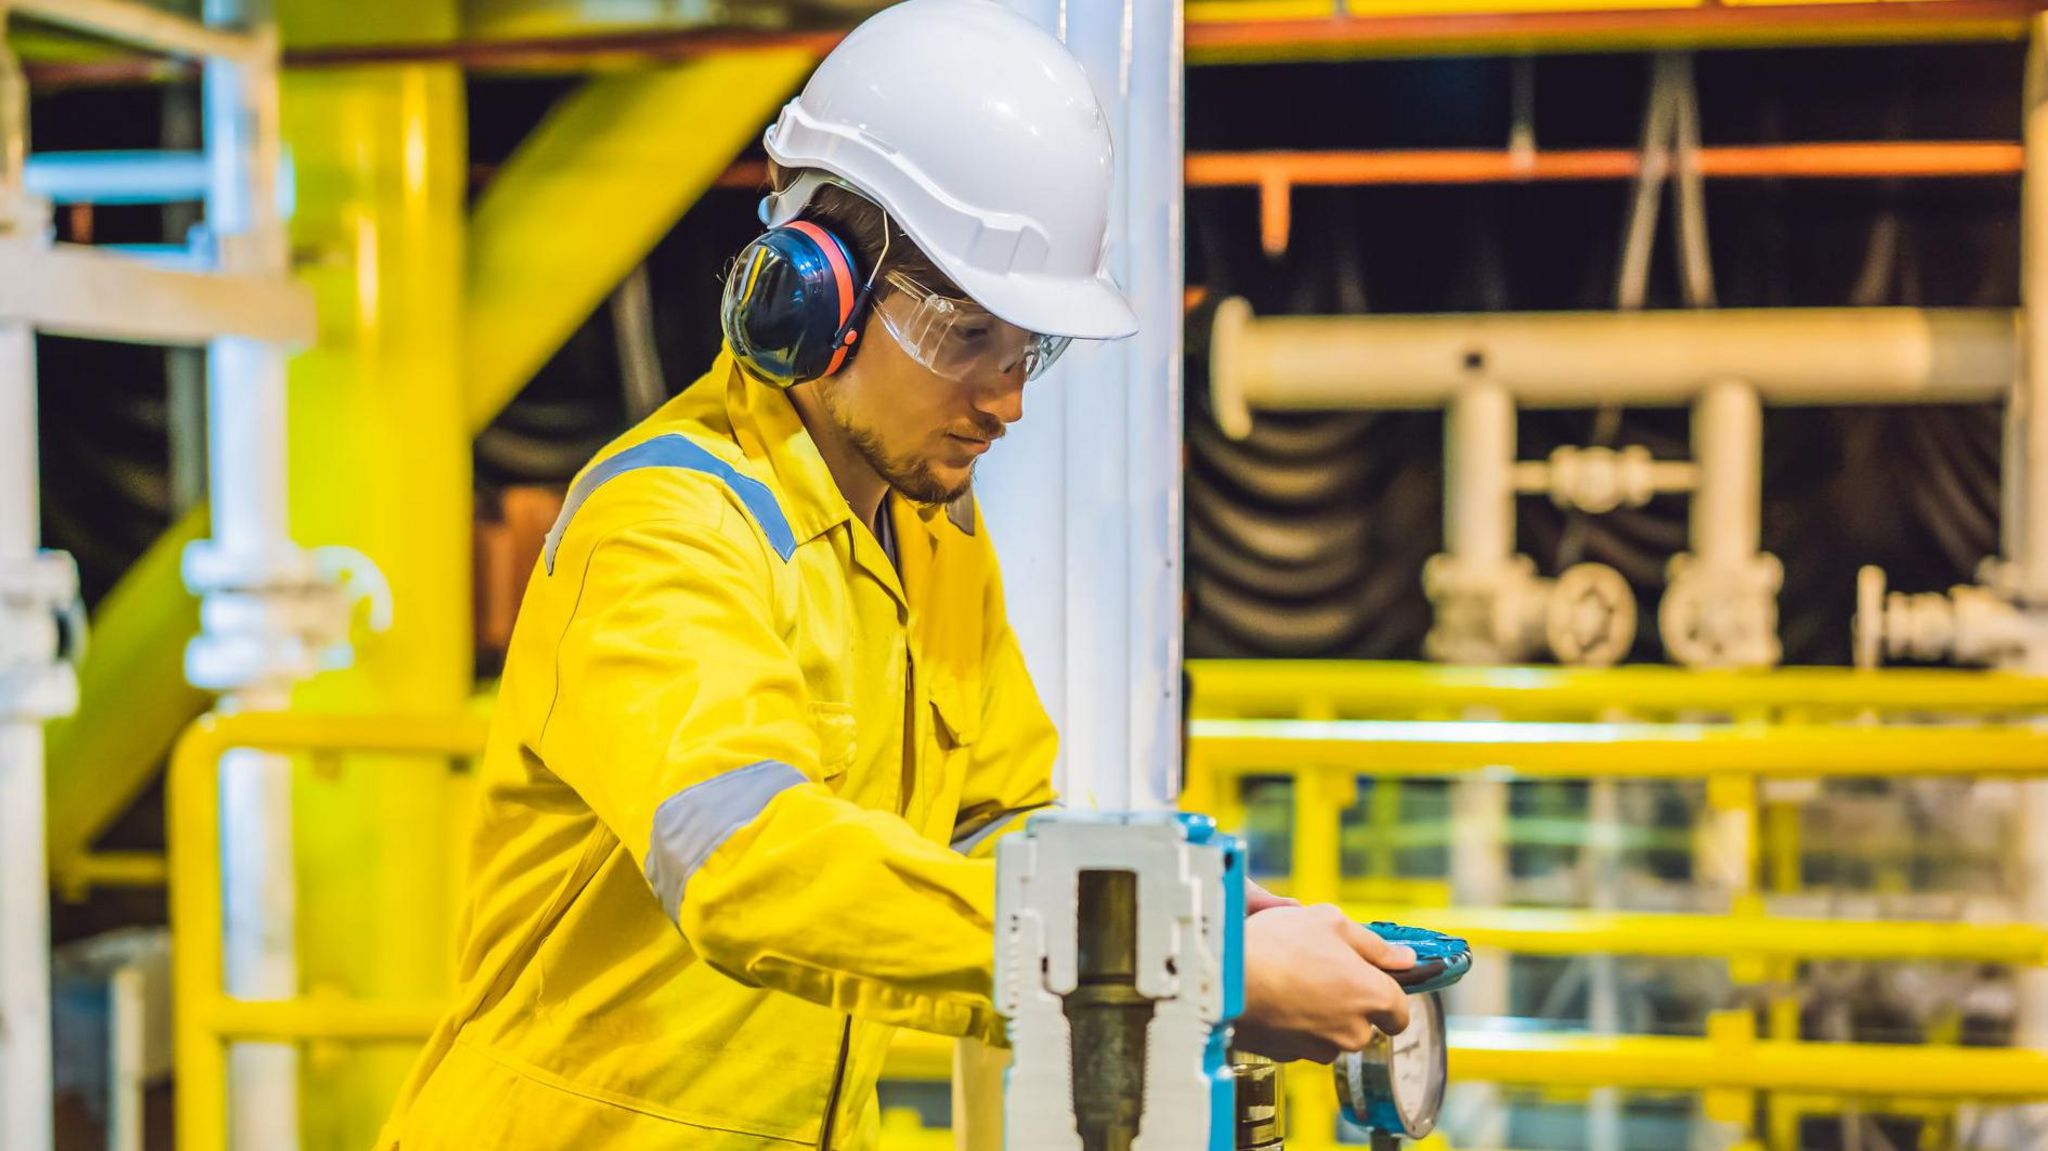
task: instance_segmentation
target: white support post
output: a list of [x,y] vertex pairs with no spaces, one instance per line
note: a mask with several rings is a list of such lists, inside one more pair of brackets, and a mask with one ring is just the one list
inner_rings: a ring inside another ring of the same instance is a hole
[[37,634],[33,596],[15,597],[17,578],[32,573],[39,557],[37,430],[33,333],[23,325],[0,325],[0,1126],[9,1146],[41,1151],[52,1146],[52,1056],[42,714],[31,698],[44,671],[46,640]]
[[[291,684],[318,669],[322,658],[304,613],[319,612],[321,593],[309,560],[290,539],[287,490],[286,350],[281,344],[223,335],[207,345],[211,539],[194,544],[186,560],[188,582],[204,595],[201,632],[188,651],[188,676],[197,684],[221,689],[223,711],[277,710],[289,706]],[[221,785],[225,977],[229,994],[246,999],[286,999],[298,994],[291,762],[282,757],[237,750],[222,762]],[[205,67],[202,96],[209,174],[206,219],[224,272],[282,274],[286,269],[286,239],[276,200],[279,136],[274,32],[256,34],[273,51],[236,60],[212,58]],[[230,1053],[230,1149],[295,1149],[300,1139],[298,1052],[288,1044],[241,1044]],[[205,15],[217,25],[246,15],[240,0],[206,0]]]
[[[2048,607],[2048,497],[2048,15],[2033,18],[2026,74],[2021,236],[2021,378],[2008,410],[2009,429],[2004,482],[2004,527],[2009,586],[2033,626],[2018,670],[2048,675],[2048,641],[2039,620]],[[2024,782],[2017,830],[2023,877],[2022,915],[2031,922],[2048,924],[2048,782]],[[2015,1042],[2036,1049],[2048,1049],[2048,970],[2030,967],[2018,973],[2019,1007]]]
[[[1508,855],[1509,785],[1502,779],[1473,777],[1451,782],[1450,888],[1455,905],[1470,907],[1499,907],[1507,905],[1511,880]],[[1454,1108],[1445,1115],[1445,1128],[1456,1133],[1460,1146],[1503,1147],[1507,1138],[1507,1112],[1499,1085],[1488,1083],[1458,1084],[1453,1098]],[[1504,955],[1495,962],[1476,964],[1466,977],[1445,993],[1447,1005],[1454,1014],[1494,1022],[1509,1015],[1510,959]]]
[[[53,1145],[53,1049],[45,826],[44,721],[75,709],[77,683],[65,656],[60,616],[79,622],[76,572],[68,556],[40,551],[38,420],[34,331],[25,323],[0,321],[0,1138],[11,1150],[44,1151]],[[0,1],[0,280],[20,272],[6,261],[47,245],[47,206],[24,189],[28,126],[26,88],[16,59],[5,42],[7,6]]]
[[1660,633],[1673,660],[1695,667],[1769,667],[1780,660],[1776,598],[1783,574],[1777,559],[1761,551],[1762,404],[1757,388],[1744,381],[1720,378],[1704,386],[1693,406],[1693,444],[1699,479],[1688,518],[1692,553],[1672,558],[1668,586],[1659,613]]
[[1181,11],[1172,3],[1061,4],[1056,0],[1015,0],[1011,6],[1061,36],[1088,70],[1113,133],[1117,171],[1110,235],[1111,268],[1139,315],[1140,331],[1129,340],[1076,348],[1025,394],[1027,418],[991,457],[977,488],[1003,562],[1009,610],[1040,693],[1062,734],[1061,791],[1071,805],[1109,809],[1170,808],[1179,792],[1181,701],[1181,460],[1182,248]]
[[[1180,791],[1182,677],[1182,16],[1180,4],[1139,0],[1081,5],[1055,0],[1008,0],[1010,6],[1062,39],[1087,68],[1112,131],[1117,170],[1110,238],[1110,266],[1140,318],[1139,334],[1120,342],[1075,348],[1025,394],[1026,415],[980,473],[976,490],[1001,557],[1008,609],[1034,682],[1063,738],[1055,783],[1069,805],[1107,809],[1170,809]],[[956,1059],[956,1145],[977,1150],[1001,1147],[996,1105],[1005,1060],[963,1040]]]

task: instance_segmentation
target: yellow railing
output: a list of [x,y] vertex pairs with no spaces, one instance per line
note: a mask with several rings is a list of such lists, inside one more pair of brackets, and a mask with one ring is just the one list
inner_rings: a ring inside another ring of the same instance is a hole
[[1828,713],[1851,715],[1863,712],[1937,715],[2048,714],[2048,678],[1986,671],[1793,667],[1764,671],[1714,671],[1655,666],[1585,669],[1553,667],[1466,667],[1378,661],[1193,660],[1187,664],[1194,714],[1200,718],[1381,718],[1408,715],[1459,716],[1472,709],[1493,710],[1504,718],[1589,718],[1617,708],[1639,718],[1665,718],[1689,714]]
[[[1728,959],[1740,982],[1788,976],[1797,960],[1920,960],[2048,965],[2048,925],[1791,918],[1764,915],[1755,887],[1732,894],[1736,914],[1704,915],[1450,906],[1448,886],[1436,898],[1363,901],[1361,883],[1426,890],[1427,880],[1393,875],[1383,852],[1369,878],[1344,874],[1341,838],[1346,812],[1359,805],[1361,779],[1373,779],[1369,816],[1377,829],[1397,820],[1399,781],[1413,779],[1704,780],[1714,817],[1756,843],[1782,840],[1768,818],[1787,809],[1759,800],[1760,781],[1838,777],[2048,777],[2048,731],[1988,721],[2048,715],[2048,679],[1979,672],[1792,669],[1765,673],[1695,672],[1669,668],[1583,670],[1322,662],[1192,662],[1187,807],[1212,812],[1227,829],[1245,828],[1249,781],[1287,782],[1287,870],[1270,885],[1310,902],[1340,902],[1358,919],[1407,918],[1468,937],[1483,954],[1679,956]],[[1840,1109],[1848,1096],[1897,1114],[1944,1114],[1928,1101],[2048,1099],[2048,1053],[2031,1050],[1799,1042],[1796,1013],[1773,999],[1769,1039],[1759,1039],[1750,1011],[1715,1012],[1701,1038],[1453,1031],[1452,1078],[1560,1089],[1607,1087],[1704,1093],[1709,1116],[1748,1126],[1756,1092],[1768,1092],[1773,1146],[1794,1148],[1798,1113]],[[1320,1076],[1296,1072],[1290,1148],[1318,1151],[1333,1145],[1334,1105]],[[1774,842],[1760,863],[1797,880],[1797,843]],[[1941,718],[1942,727],[1874,721]]]
[[[1441,884],[1344,876],[1339,847],[1342,813],[1355,802],[1359,776],[1706,777],[1737,793],[1760,777],[1838,775],[2048,775],[2048,735],[2023,728],[1956,727],[1932,731],[1816,724],[1812,718],[1874,711],[1993,714],[2048,711],[2048,685],[2018,677],[1784,672],[1766,676],[1699,676],[1696,692],[1679,691],[1682,673],[1613,672],[1616,690],[1602,694],[1587,673],[1442,674],[1441,669],[1332,666],[1307,677],[1295,668],[1197,664],[1190,757],[1189,804],[1242,827],[1244,780],[1275,775],[1293,779],[1290,875],[1275,885],[1306,899],[1351,903],[1361,919],[1444,902]],[[237,1000],[224,993],[218,795],[220,759],[233,748],[315,756],[359,752],[457,762],[480,752],[485,723],[472,715],[433,719],[279,714],[204,719],[184,736],[173,762],[170,789],[172,911],[175,930],[180,1147],[203,1151],[225,1145],[226,1051],[236,1041],[364,1042],[423,1038],[440,1012],[439,1003],[366,1001],[318,995],[262,1003]],[[2027,1050],[1805,1043],[1783,1035],[1760,1040],[1748,1012],[1716,1014],[1704,1038],[1454,1032],[1454,1077],[1568,1089],[1597,1086],[1709,1092],[1716,1113],[1743,1116],[1751,1091],[1813,1102],[1850,1094],[1915,1100],[2048,1098],[2048,1054]],[[1498,953],[1680,955],[1779,963],[1800,959],[1929,959],[2026,964],[2048,963],[2048,927],[2035,924],[1961,924],[1435,906],[1416,917]],[[1451,714],[1469,708],[1557,718],[1619,707],[1644,715],[1726,712],[1760,719],[1724,728],[1631,724],[1394,723],[1330,717],[1369,714]],[[892,1079],[944,1079],[950,1072],[950,1042],[904,1033],[891,1059]],[[1297,1098],[1314,1100],[1299,1116],[1291,1146],[1307,1151],[1330,1147],[1331,1105],[1317,1073],[1298,1074]],[[1808,722],[1768,725],[1763,716],[1802,713]]]
[[236,1042],[366,1042],[425,1038],[443,1008],[438,1002],[381,1002],[329,997],[253,1002],[230,997],[225,990],[219,791],[221,761],[230,750],[245,749],[287,754],[374,753],[451,760],[473,758],[484,745],[485,722],[475,717],[360,717],[283,713],[201,718],[180,740],[171,763],[167,797],[174,966],[174,1045],[177,1081],[177,1146],[184,1151],[215,1151],[226,1147],[228,1048]]

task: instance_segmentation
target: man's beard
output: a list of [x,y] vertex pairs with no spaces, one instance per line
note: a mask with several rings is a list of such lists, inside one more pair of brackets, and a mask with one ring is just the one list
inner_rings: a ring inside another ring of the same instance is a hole
[[891,458],[875,433],[854,423],[841,405],[835,389],[822,387],[818,395],[828,413],[873,470],[896,492],[915,503],[931,506],[946,505],[966,494],[971,486],[973,467],[970,463],[968,476],[956,485],[947,485],[934,475],[928,458]]
[[970,463],[967,478],[950,487],[934,475],[929,460],[921,458],[901,459],[890,457],[874,434],[866,429],[845,425],[844,429],[853,444],[870,466],[894,491],[915,503],[933,506],[949,504],[966,493],[971,488],[973,467]]

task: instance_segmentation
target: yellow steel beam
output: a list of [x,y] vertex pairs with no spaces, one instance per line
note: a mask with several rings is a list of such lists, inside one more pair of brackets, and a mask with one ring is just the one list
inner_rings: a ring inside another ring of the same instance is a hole
[[811,52],[780,49],[726,53],[659,70],[592,79],[550,112],[483,194],[473,216],[469,257],[469,305],[462,327],[470,427],[479,430],[494,416],[771,119],[774,111],[816,63]]
[[[2035,965],[2048,963],[2048,927],[2026,923],[1988,924],[1958,922],[1852,920],[1619,912],[1567,909],[1475,908],[1453,906],[1396,908],[1379,904],[1346,908],[1359,921],[1409,916],[1435,930],[1466,938],[1475,946],[1517,954],[1561,956],[1600,954],[1672,957],[1943,961]],[[1293,894],[1284,881],[1274,889]]]
[[1482,1081],[1570,1087],[1617,1087],[1642,1090],[1695,1091],[1720,1089],[1813,1091],[1845,1094],[2009,1100],[2048,1098],[2048,1052],[2026,1049],[1966,1049],[1895,1045],[1761,1041],[1728,1042],[1700,1038],[1452,1031],[1449,1073],[1453,1081]]
[[1193,712],[1197,717],[1388,717],[1431,711],[1490,709],[1506,716],[1589,716],[1617,707],[1642,716],[1795,708],[1849,712],[1861,710],[1931,714],[2048,714],[2048,678],[1989,671],[1910,669],[1785,668],[1767,671],[1711,671],[1652,666],[1593,669],[1545,667],[1469,667],[1378,661],[1190,660],[1188,664]]
[[92,641],[79,671],[80,699],[76,714],[48,724],[48,852],[53,880],[61,887],[91,882],[77,870],[77,861],[112,820],[125,810],[147,785],[182,728],[207,707],[212,697],[189,685],[183,675],[184,643],[198,628],[198,604],[184,589],[179,565],[186,544],[206,534],[208,512],[203,505],[186,513],[132,566],[100,604],[92,622]]
[[[1453,1082],[1500,1082],[1549,1087],[1601,1087],[1688,1092],[1726,1089],[1822,1092],[1844,1095],[2015,1100],[2048,1098],[2048,1053],[2027,1049],[1964,1049],[1895,1045],[1718,1040],[1714,1039],[1454,1030],[1451,1034],[1450,1075]],[[944,1078],[950,1041],[906,1031],[897,1035],[885,1074],[896,1079]],[[1289,1077],[1328,1075],[1326,1068],[1306,1064],[1289,1069]]]
[[127,887],[163,887],[168,881],[168,862],[164,855],[146,852],[90,852],[75,857],[69,861],[63,879],[73,885],[65,889],[67,897],[82,899],[93,886]]
[[2019,727],[1501,723],[1497,722],[1200,720],[1190,724],[1190,754],[1194,771],[1229,776],[1275,771],[1435,777],[1483,772],[1525,778],[1695,778],[1709,774],[1736,777],[2048,776],[2048,730]]

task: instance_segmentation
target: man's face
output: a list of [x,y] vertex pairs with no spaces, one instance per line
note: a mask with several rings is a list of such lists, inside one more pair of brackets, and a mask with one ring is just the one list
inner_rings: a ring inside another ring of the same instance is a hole
[[871,310],[863,326],[858,353],[846,370],[811,384],[828,415],[891,488],[916,503],[945,504],[965,493],[970,485],[976,460],[1022,415],[1023,368],[1001,373],[991,368],[980,377],[957,381],[938,375],[909,356]]

